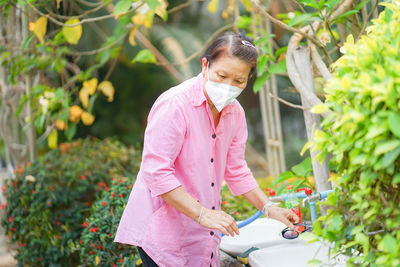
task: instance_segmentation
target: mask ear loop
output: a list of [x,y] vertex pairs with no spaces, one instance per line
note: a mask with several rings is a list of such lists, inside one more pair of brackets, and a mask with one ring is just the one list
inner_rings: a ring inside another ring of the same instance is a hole
[[209,81],[210,80],[209,77],[209,60],[207,63],[207,80]]

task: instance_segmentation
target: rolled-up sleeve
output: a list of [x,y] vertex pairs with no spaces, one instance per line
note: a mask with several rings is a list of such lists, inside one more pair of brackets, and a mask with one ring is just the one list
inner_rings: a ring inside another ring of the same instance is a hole
[[248,136],[246,120],[243,108],[240,106],[239,116],[238,121],[238,129],[230,145],[227,156],[227,162],[225,172],[225,180],[230,190],[234,196],[241,195],[259,186],[247,164],[245,158],[245,150],[247,138]]
[[142,158],[141,169],[145,183],[150,190],[153,197],[166,193],[181,185],[175,174],[174,162],[180,151],[183,143],[186,131],[186,125],[184,115],[182,109],[174,98],[167,99],[155,102],[148,116],[148,121],[144,136],[144,142]]

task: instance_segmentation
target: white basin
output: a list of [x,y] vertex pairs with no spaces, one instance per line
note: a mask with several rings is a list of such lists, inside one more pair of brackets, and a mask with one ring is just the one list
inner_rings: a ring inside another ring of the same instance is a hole
[[239,229],[240,234],[233,237],[229,236],[223,236],[221,240],[220,247],[221,250],[236,257],[238,255],[244,252],[252,247],[263,248],[269,247],[282,244],[304,244],[304,241],[298,239],[294,239],[290,240],[282,237],[281,232],[286,226],[286,225],[277,220],[264,218],[260,218],[247,225]]
[[329,247],[320,242],[316,242],[308,244],[304,240],[298,239],[299,242],[295,244],[283,244],[254,251],[249,254],[249,266],[254,267],[308,267],[307,262],[313,259],[317,259],[322,261],[322,263],[331,264],[328,266],[345,267],[348,257],[344,255],[339,255],[333,259],[333,256],[329,257]]

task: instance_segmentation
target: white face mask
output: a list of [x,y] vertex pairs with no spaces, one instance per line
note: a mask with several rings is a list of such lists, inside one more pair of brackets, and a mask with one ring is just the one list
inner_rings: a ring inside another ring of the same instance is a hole
[[207,81],[205,84],[205,89],[207,93],[207,94],[218,111],[220,113],[222,109],[229,104],[233,103],[233,102],[239,94],[244,90],[238,87],[218,82],[211,81],[209,78],[209,67],[208,69],[209,64],[207,64]]

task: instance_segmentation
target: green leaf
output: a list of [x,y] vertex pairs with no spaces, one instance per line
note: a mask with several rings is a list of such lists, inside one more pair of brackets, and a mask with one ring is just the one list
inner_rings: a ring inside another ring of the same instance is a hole
[[302,24],[310,20],[314,15],[310,13],[305,13],[296,16],[289,21],[288,26],[294,26],[298,24]]
[[309,260],[307,263],[308,266],[318,266],[322,264],[322,261],[318,259],[311,259],[313,260]]
[[286,180],[295,176],[291,171],[287,171],[282,173],[272,182],[272,185],[274,186]]
[[148,5],[150,8],[150,9],[154,11],[160,4],[161,3],[157,0],[145,0],[145,1]]
[[382,161],[383,161],[382,166],[384,168],[386,168],[396,160],[400,154],[400,147],[397,148],[385,154]]
[[269,73],[273,74],[286,73],[286,60],[281,60],[280,62],[270,65],[268,68]]
[[392,235],[388,234],[386,234],[380,243],[379,242],[378,248],[387,252],[392,253],[390,254],[395,254],[396,252],[397,245],[397,241]]
[[267,55],[263,55],[259,57],[259,61],[257,65],[257,72],[261,74],[262,72],[263,74],[266,69],[266,65],[268,64],[268,59]]
[[115,6],[114,8],[113,15],[118,17],[121,14],[126,13],[129,9],[132,3],[132,0],[120,0]]
[[319,9],[319,7],[318,3],[314,0],[300,0],[300,4],[301,3],[305,6],[309,6],[315,8],[315,9]]
[[248,16],[247,16],[244,15],[240,16],[237,22],[237,27],[242,29],[246,29],[249,28],[252,23],[252,19]]
[[312,165],[311,158],[309,157],[307,157],[300,163],[292,167],[291,169],[295,175],[303,177],[308,177],[311,172],[312,172]]
[[264,86],[268,79],[270,75],[271,74],[267,71],[265,72],[255,80],[253,87],[253,91],[256,93]]
[[142,49],[135,57],[132,61],[132,63],[138,62],[145,63],[155,63],[156,61],[156,59],[154,55],[150,50],[146,49]]
[[396,184],[400,183],[400,173],[399,173],[395,175],[392,181],[392,184]]
[[68,127],[67,128],[64,132],[64,134],[68,140],[69,141],[71,141],[74,136],[76,132],[77,125],[74,123],[68,123]]
[[400,140],[389,140],[391,141],[382,142],[376,146],[376,148],[374,152],[374,155],[379,155],[393,150],[400,146]]
[[400,138],[400,114],[393,112],[391,112],[388,118],[389,129],[391,130],[391,131],[395,136]]

